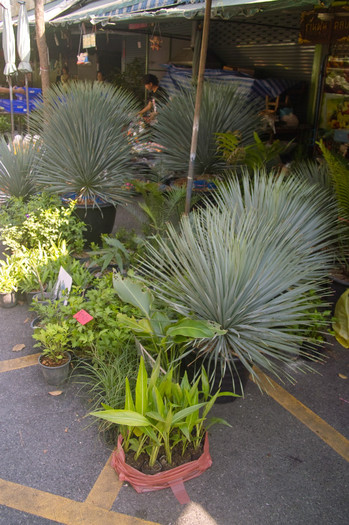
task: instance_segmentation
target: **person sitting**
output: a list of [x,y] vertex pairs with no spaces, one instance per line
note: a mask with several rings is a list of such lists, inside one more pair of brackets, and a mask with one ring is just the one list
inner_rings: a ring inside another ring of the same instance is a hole
[[97,70],[96,81],[100,83],[105,83],[106,81],[105,76],[103,72],[99,70],[98,72]]
[[62,73],[60,77],[60,80],[63,85],[67,85],[68,84],[70,80],[70,76],[69,71],[67,66],[66,65],[62,67]]
[[146,90],[149,92],[146,106],[137,114],[142,117],[144,114],[148,114],[144,119],[149,123],[153,122],[156,118],[160,106],[168,101],[168,96],[167,92],[163,88],[159,86],[159,82],[157,76],[150,74],[144,76],[143,80]]

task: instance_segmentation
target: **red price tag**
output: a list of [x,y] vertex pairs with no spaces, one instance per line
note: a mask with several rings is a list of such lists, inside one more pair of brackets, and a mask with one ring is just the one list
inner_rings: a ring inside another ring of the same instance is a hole
[[86,324],[93,319],[93,316],[92,316],[86,311],[82,309],[73,316],[80,324],[84,325]]

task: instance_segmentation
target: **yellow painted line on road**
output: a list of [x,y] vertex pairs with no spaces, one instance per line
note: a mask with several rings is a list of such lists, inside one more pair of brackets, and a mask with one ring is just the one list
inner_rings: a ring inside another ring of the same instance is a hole
[[321,418],[265,374],[256,368],[260,381],[261,388],[271,397],[293,415],[347,461],[349,461],[349,440],[347,439]]
[[105,509],[110,510],[123,484],[123,482],[119,480],[117,475],[111,464],[111,459],[112,455],[111,454],[105,466],[101,472],[85,501],[85,502]]
[[37,353],[18,358],[10,359],[11,360],[0,361],[0,373],[19,369],[38,364],[38,358],[41,353]]
[[0,479],[0,504],[8,507],[66,525],[160,525],[156,523],[144,520],[123,514],[110,511],[85,502],[78,502],[42,491]]

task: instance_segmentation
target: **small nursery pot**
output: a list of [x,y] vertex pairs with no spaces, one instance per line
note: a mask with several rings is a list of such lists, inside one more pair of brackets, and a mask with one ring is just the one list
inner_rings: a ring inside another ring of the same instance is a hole
[[127,464],[125,460],[125,454],[122,445],[122,436],[119,434],[117,448],[113,453],[111,464],[116,471],[120,480],[129,482],[138,493],[160,490],[167,488],[171,488],[178,501],[182,504],[189,503],[190,500],[184,486],[184,482],[199,476],[204,472],[212,465],[212,460],[209,451],[208,433],[206,433],[203,452],[199,459],[181,465],[170,470],[161,472],[151,475],[145,474]]
[[17,305],[17,292],[12,292],[4,293],[0,293],[0,306],[3,308],[11,308]]
[[70,368],[71,356],[68,352],[64,352],[68,359],[66,362],[61,365],[55,366],[50,366],[44,365],[41,361],[44,355],[40,355],[38,359],[39,365],[42,371],[44,377],[46,382],[50,385],[58,386],[66,381],[69,375]]

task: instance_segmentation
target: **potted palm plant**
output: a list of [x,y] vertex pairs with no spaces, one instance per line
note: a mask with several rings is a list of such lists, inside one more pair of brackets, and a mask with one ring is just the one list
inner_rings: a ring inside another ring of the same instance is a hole
[[[309,321],[306,314],[313,304],[313,297],[309,300],[310,290],[316,295],[322,294],[322,284],[332,264],[334,245],[333,232],[337,225],[336,207],[320,189],[315,193],[312,186],[291,177],[274,176],[256,172],[253,179],[248,173],[242,180],[235,178],[215,192],[215,202],[183,218],[179,231],[169,226],[166,239],[157,239],[157,245],[148,243],[148,254],[143,259],[140,268],[142,281],[151,286],[155,294],[180,314],[215,322],[226,332],[210,340],[202,340],[196,346],[193,357],[201,356],[206,363],[211,382],[218,371],[231,373],[237,368],[236,360],[241,363],[258,383],[259,375],[256,366],[275,374],[290,377],[288,365],[301,353],[302,335],[292,328],[297,325],[305,327]],[[309,365],[300,362],[299,368],[308,369]]]
[[[222,133],[234,130],[239,130],[240,141],[241,147],[253,142],[253,131],[258,128],[259,122],[258,112],[260,108],[234,87],[229,85],[214,83],[205,83],[201,105],[201,114],[205,116],[200,121],[197,149],[195,163],[195,175],[212,174],[218,174],[227,168],[227,163],[217,151],[216,138],[216,133]],[[159,159],[164,169],[181,174],[187,171],[190,151],[196,92],[192,89],[177,93],[159,112],[158,121],[153,127],[153,137],[155,141],[164,147],[159,154]]]
[[33,338],[38,341],[34,346],[42,349],[42,352],[38,359],[39,364],[45,379],[48,384],[57,386],[66,381],[69,375],[69,368],[71,357],[68,351],[69,339],[68,340],[69,327],[67,321],[60,323],[48,323],[42,328],[39,327],[34,329]]
[[32,119],[32,126],[42,138],[41,156],[37,176],[38,183],[51,192],[58,194],[67,201],[72,199],[77,201],[77,211],[89,228],[85,236],[88,242],[99,242],[101,233],[111,233],[114,223],[116,205],[127,202],[130,193],[123,185],[133,171],[133,156],[126,132],[127,126],[137,112],[138,104],[132,95],[123,90],[104,83],[94,83],[71,83],[64,91],[56,86],[48,92],[41,106]]

